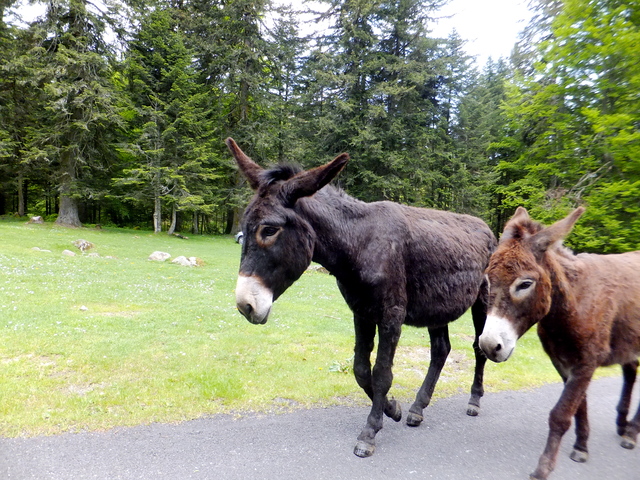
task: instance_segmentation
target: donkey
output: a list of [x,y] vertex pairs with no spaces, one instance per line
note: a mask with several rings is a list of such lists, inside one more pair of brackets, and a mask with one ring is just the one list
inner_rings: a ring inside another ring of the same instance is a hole
[[505,362],[513,353],[517,339],[536,323],[542,345],[565,384],[559,400],[550,413],[548,442],[530,479],[546,479],[555,466],[561,439],[575,415],[576,440],[570,457],[577,462],[586,462],[588,457],[587,443],[589,432],[586,391],[596,367],[622,364],[624,382],[622,394],[618,407],[617,427],[624,448],[633,448],[640,428],[640,408],[631,421],[626,422],[640,351],[640,251],[611,255],[581,254],[575,255],[561,244],[584,211],[583,207],[578,208],[565,218],[546,228],[531,219],[524,208],[520,207],[506,225],[497,249],[491,258],[487,273],[489,284],[489,312],[484,330],[480,338],[480,347],[493,362]]
[[[273,303],[302,274],[312,261],[319,263],[335,276],[339,289],[354,315],[355,335],[354,373],[357,382],[372,401],[372,408],[354,450],[356,456],[365,457],[374,454],[376,433],[382,428],[383,413],[396,421],[402,420],[401,407],[395,399],[386,397],[392,383],[392,363],[403,324],[428,328],[431,342],[431,360],[427,375],[408,414],[407,425],[418,426],[423,420],[422,411],[429,403],[436,383],[450,350],[448,323],[455,320],[471,307],[476,336],[474,344],[476,366],[467,414],[477,416],[483,389],[483,375],[486,359],[477,345],[486,317],[486,287],[484,283],[484,271],[497,242],[487,225],[479,219],[470,216],[406,206],[391,202],[364,203],[327,184],[342,170],[350,157],[344,153],[323,166],[305,171],[289,166],[279,166],[271,170],[264,170],[245,155],[230,137],[226,142],[240,169],[256,193],[245,211],[242,222],[244,237],[236,294],[237,308],[253,324],[265,324]],[[373,370],[370,359],[377,328],[378,334],[378,350]]]

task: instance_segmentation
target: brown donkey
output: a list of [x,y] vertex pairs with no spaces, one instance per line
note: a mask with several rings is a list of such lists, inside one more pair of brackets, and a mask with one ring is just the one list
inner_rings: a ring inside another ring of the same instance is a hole
[[640,426],[640,408],[630,423],[626,420],[640,353],[640,251],[612,255],[581,254],[575,255],[561,244],[585,209],[580,207],[565,218],[546,228],[531,219],[524,208],[519,207],[506,226],[487,270],[490,291],[487,321],[479,344],[489,359],[497,362],[505,361],[512,355],[517,339],[536,323],[542,345],[565,383],[561,397],[550,413],[547,444],[531,479],[546,479],[555,466],[562,436],[569,429],[573,415],[576,422],[576,440],[571,456],[574,461],[583,462],[587,460],[588,425],[586,391],[596,367],[619,364],[623,367],[624,385],[618,409],[617,424],[623,447],[633,449]]

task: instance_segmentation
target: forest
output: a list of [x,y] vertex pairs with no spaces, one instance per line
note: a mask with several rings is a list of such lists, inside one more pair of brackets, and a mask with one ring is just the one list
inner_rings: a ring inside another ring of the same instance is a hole
[[349,194],[364,201],[387,200],[480,216],[498,233],[518,205],[528,208],[532,217],[548,224],[581,204],[588,208],[568,243],[578,250],[609,253],[640,248],[640,2],[613,0],[530,0],[531,16],[509,58],[491,60],[480,66],[465,52],[463,40],[454,32],[446,39],[429,34],[446,0],[326,0],[289,4],[267,0],[32,0],[44,13],[29,23],[20,18],[20,1],[0,0],[0,216],[39,216],[65,226],[95,225],[143,228],[165,233],[235,234],[250,191],[236,171],[223,140],[231,135],[258,163],[290,162],[309,168],[326,162],[343,151],[352,157],[337,183]]

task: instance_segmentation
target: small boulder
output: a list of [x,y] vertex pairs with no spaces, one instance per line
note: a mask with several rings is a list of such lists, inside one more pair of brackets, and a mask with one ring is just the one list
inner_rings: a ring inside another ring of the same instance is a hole
[[83,239],[79,239],[74,241],[71,243],[83,252],[83,253],[87,250],[94,248],[95,245],[90,242]]
[[158,251],[154,251],[148,258],[149,260],[158,261],[165,261],[170,258],[172,257],[169,253]]
[[202,266],[204,265],[204,261],[198,257],[189,257],[189,261],[191,262],[193,266]]
[[174,259],[173,259],[171,263],[177,264],[183,266],[187,266],[192,267],[190,266],[195,266],[190,260],[184,256],[179,256]]
[[61,253],[64,255],[69,256],[76,256],[76,253],[73,252],[69,250],[65,250]]

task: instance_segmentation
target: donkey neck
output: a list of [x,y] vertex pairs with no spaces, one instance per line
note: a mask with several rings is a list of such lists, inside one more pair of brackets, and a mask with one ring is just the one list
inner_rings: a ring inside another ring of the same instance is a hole
[[546,256],[546,265],[551,281],[551,307],[547,318],[551,318],[555,321],[572,316],[575,312],[577,307],[576,292],[577,284],[580,280],[580,261],[568,250],[548,252]]
[[295,208],[296,212],[309,223],[316,233],[316,241],[312,260],[322,265],[330,272],[336,276],[346,267],[351,266],[358,251],[358,227],[364,219],[368,217],[368,204],[354,198],[331,186],[326,186],[313,196],[304,198],[298,201]]

